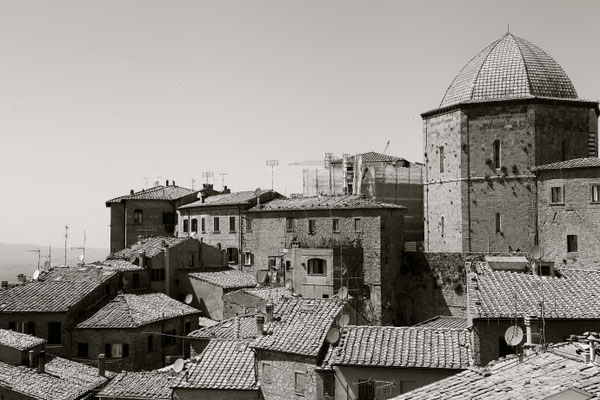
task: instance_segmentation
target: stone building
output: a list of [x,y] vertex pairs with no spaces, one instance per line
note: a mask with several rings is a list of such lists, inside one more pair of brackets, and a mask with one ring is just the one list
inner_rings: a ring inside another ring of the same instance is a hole
[[535,180],[531,167],[583,157],[597,156],[598,103],[579,99],[572,83],[559,64],[540,48],[517,36],[507,33],[481,51],[467,63],[448,88],[438,108],[422,114],[425,155],[424,193],[425,213],[425,249],[429,251],[480,252],[502,252],[518,249],[528,249],[536,243],[535,221],[536,217]]
[[295,292],[305,297],[326,298],[338,293],[340,287],[346,287],[356,302],[356,307],[363,316],[377,324],[395,324],[398,320],[399,310],[397,288],[403,245],[403,220],[405,208],[399,205],[380,203],[362,196],[346,195],[274,200],[246,211],[246,222],[251,224],[244,234],[244,258],[246,266],[256,271],[258,281],[292,285]]
[[177,383],[182,377],[175,374],[171,371],[154,371],[132,372],[123,371],[117,375],[97,394],[97,398],[101,400],[130,400],[134,399],[139,400],[171,400],[173,391],[171,386]]

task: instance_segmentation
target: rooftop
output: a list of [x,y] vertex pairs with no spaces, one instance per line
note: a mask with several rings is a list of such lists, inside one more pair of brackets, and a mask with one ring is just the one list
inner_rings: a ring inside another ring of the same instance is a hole
[[361,326],[348,326],[341,329],[341,338],[337,346],[330,346],[328,360],[329,365],[365,366],[374,367],[455,369],[466,369],[471,365],[472,353],[470,346],[470,334],[468,330],[464,329],[417,327]]
[[467,286],[470,312],[473,318],[511,318],[529,316],[541,317],[539,303],[545,298],[545,318],[582,319],[600,319],[600,271],[568,269],[556,269],[558,276],[535,276],[530,273],[498,270],[493,270],[484,263],[477,263],[475,272],[469,273],[467,279]]
[[405,209],[405,207],[400,205],[383,203],[378,202],[372,199],[368,199],[361,195],[344,195],[340,196],[320,196],[289,199],[279,199],[263,204],[259,207],[253,207],[248,211],[257,212],[280,211],[284,210],[287,211],[326,210],[337,209],[335,210],[344,209],[350,210],[357,209]]
[[179,388],[202,389],[251,390],[258,390],[256,377],[254,353],[248,345],[248,341],[230,340],[212,340],[203,351],[197,362],[187,363],[188,380],[182,379],[174,386]]
[[552,170],[578,169],[587,168],[595,168],[600,167],[600,158],[596,157],[591,157],[587,158],[581,158],[564,161],[548,164],[537,166],[530,169],[534,172]]
[[438,328],[467,329],[467,322],[466,318],[450,316],[437,316],[426,320],[414,325],[416,327]]
[[566,99],[577,99],[577,93],[571,81],[559,64],[549,55],[541,49],[528,41],[512,34],[507,33],[474,56],[460,71],[448,88],[440,104],[440,108],[462,103],[488,101],[502,99],[527,98],[540,97]]
[[151,258],[161,253],[165,247],[173,247],[187,240],[196,240],[191,238],[185,237],[159,236],[152,236],[135,243],[128,247],[110,255],[110,259],[129,259],[133,256],[137,256],[142,253],[147,257]]
[[46,340],[35,336],[30,335],[17,332],[10,330],[0,329],[0,345],[12,348],[21,351],[25,351],[42,344],[46,343]]
[[[484,369],[478,369],[472,368],[394,398],[396,400],[472,399],[548,399],[553,396],[563,393],[563,397],[555,397],[559,399],[584,399],[600,397],[600,368],[595,365],[587,364],[581,359],[576,358],[564,351],[565,344],[550,347],[549,351],[524,357],[520,362],[519,356],[512,356],[492,362]],[[564,392],[571,390],[571,395],[580,394],[576,397],[567,397]]]
[[106,398],[110,399],[115,398],[150,399],[170,400],[172,397],[172,391],[171,387],[180,377],[167,372],[151,371],[145,372],[120,372],[98,395],[99,398]]
[[82,267],[58,267],[42,273],[38,280],[8,289],[0,292],[0,312],[66,312],[117,272],[93,265],[87,265]]
[[107,269],[124,272],[139,271],[143,271],[144,268],[135,264],[134,264],[127,260],[119,259],[108,259],[99,263],[99,264]]
[[77,329],[112,329],[135,328],[159,321],[180,317],[185,315],[198,314],[202,312],[187,305],[171,298],[163,293],[127,293],[119,295],[89,318],[77,325]]
[[213,268],[207,269],[197,272],[188,273],[188,276],[220,287],[224,289],[245,288],[255,287],[257,284],[256,278],[254,275],[230,268],[218,268]]
[[247,314],[245,315],[240,315],[209,326],[204,327],[190,333],[188,336],[196,338],[207,339],[219,338],[224,339],[253,339],[257,337],[258,333],[256,320],[254,315]]
[[[234,205],[248,205],[255,204],[257,196],[256,191],[242,191],[238,192],[208,196],[203,200],[198,201],[181,206],[179,209],[184,209],[202,207],[227,206]],[[261,201],[270,200],[274,198],[282,197],[280,194],[272,190],[262,190],[260,193],[260,197]]]
[[277,301],[285,298],[289,298],[293,297],[293,291],[285,287],[271,286],[267,286],[265,287],[261,287],[249,288],[241,289],[242,292],[252,295],[261,299],[266,300]]
[[197,192],[199,191],[173,185],[169,186],[163,186],[159,185],[152,188],[146,189],[126,195],[117,197],[106,201],[106,206],[109,207],[113,204],[119,203],[125,200],[160,200],[173,201]]
[[[375,152],[372,151],[360,154],[359,154],[362,158],[362,163],[377,162],[393,163],[398,162],[404,162],[408,164],[408,161],[403,158],[389,155]],[[354,164],[355,159],[356,155],[352,155],[347,157],[347,163]],[[339,159],[331,160],[331,164],[338,164],[343,162],[343,159]]]

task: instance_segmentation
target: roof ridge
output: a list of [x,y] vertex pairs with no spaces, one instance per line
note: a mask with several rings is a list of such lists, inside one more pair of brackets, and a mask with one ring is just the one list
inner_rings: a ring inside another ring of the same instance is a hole
[[[499,39],[494,42],[490,45],[487,47],[491,47],[487,54],[486,54],[477,71],[475,78],[472,83],[473,83],[471,90],[470,98],[473,99],[476,86],[477,82],[479,78],[484,65],[492,52],[504,38],[511,34],[507,33],[504,35]],[[479,53],[475,56],[479,55]]]
[[525,60],[525,55],[524,57],[523,51],[519,43],[516,39],[525,40],[521,38],[508,33],[513,40],[519,50],[519,53],[521,57],[525,70],[525,74],[527,78],[527,83],[529,88],[529,92],[532,93],[532,86],[531,79],[528,68],[527,63]]

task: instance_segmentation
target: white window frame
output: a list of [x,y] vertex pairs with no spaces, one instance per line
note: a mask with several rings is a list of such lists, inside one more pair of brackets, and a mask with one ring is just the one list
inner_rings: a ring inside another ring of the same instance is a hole
[[120,343],[115,343],[111,344],[111,358],[123,358],[123,345]]

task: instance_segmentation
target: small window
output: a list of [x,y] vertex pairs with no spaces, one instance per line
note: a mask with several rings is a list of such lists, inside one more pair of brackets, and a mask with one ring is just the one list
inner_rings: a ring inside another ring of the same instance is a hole
[[329,294],[322,294],[322,298],[327,299],[329,298]]
[[496,233],[500,233],[502,231],[501,222],[501,214],[499,213],[495,213],[495,231]]
[[61,344],[61,332],[62,334],[61,322],[49,322],[48,325],[48,344]]
[[244,265],[253,265],[254,263],[254,256],[251,252],[247,251],[245,252],[244,253]]
[[148,353],[153,352],[154,348],[153,343],[153,336],[151,335],[150,334],[147,338],[147,351]]
[[495,140],[493,144],[493,159],[494,165],[496,169],[500,169],[501,167],[501,144],[499,140]]
[[271,363],[267,362],[263,362],[262,365],[262,381],[266,383],[271,383],[272,375],[271,367]]
[[551,187],[551,203],[554,204],[561,204],[564,202],[563,195],[563,188],[561,187]]
[[323,390],[325,395],[331,396],[335,396],[335,383],[334,374],[332,373],[326,373],[324,374],[323,375]]
[[118,343],[113,343],[111,347],[111,357],[114,358],[122,358],[123,354],[122,344]]
[[595,185],[591,185],[591,201],[592,203],[596,203],[600,202],[600,184],[593,184]]
[[16,331],[16,322],[14,321],[9,321],[8,326],[8,330]]
[[77,357],[84,358],[88,358],[89,354],[88,343],[78,343],[77,346]]
[[445,217],[443,216],[441,216],[440,221],[440,228],[441,236],[444,236],[445,232]]
[[202,233],[205,233],[206,231],[206,223],[205,218],[201,218],[201,229]]
[[361,219],[359,218],[355,218],[354,221],[354,232],[362,232],[362,228]]
[[286,220],[286,230],[289,231],[293,231],[294,229],[294,219],[289,217],[287,217]]
[[570,252],[576,252],[578,251],[577,236],[578,235],[567,235],[567,251]]
[[230,216],[229,219],[229,232],[231,233],[235,233],[236,231],[236,217],[234,216]]
[[252,219],[248,218],[244,221],[246,221],[246,230],[247,232],[251,232],[252,230]]
[[183,231],[184,233],[188,233],[189,231],[189,222],[186,218],[184,221],[183,219]]
[[138,209],[134,211],[134,224],[143,224],[143,211]]
[[186,335],[190,333],[191,331],[191,323],[190,321],[186,321],[184,324],[184,335]]
[[220,230],[220,224],[219,217],[214,217],[213,222],[213,231],[215,232],[219,232]]
[[35,322],[31,321],[30,320],[27,324],[27,334],[34,336],[36,335],[36,326]]
[[307,271],[308,275],[325,275],[326,273],[326,260],[317,258],[313,258],[315,259],[309,259],[308,262],[308,269]]
[[359,379],[357,384],[358,386],[358,400],[375,400],[375,389],[373,380],[365,380]]
[[195,264],[195,254],[191,253],[192,254],[188,254],[188,267],[193,267]]
[[334,232],[338,232],[340,231],[339,220],[340,219],[333,219],[332,222],[332,231]]
[[268,257],[269,267],[271,269],[276,269],[277,263],[277,258],[273,256]]
[[237,263],[238,261],[238,249],[236,248],[227,248],[228,262],[231,263]]
[[198,222],[195,218],[191,220],[191,232],[197,232],[198,230]]
[[316,230],[316,222],[314,219],[310,219],[309,218],[308,223],[309,234],[314,234]]
[[305,390],[305,374],[302,372],[295,372],[295,393],[303,395]]
[[439,172],[442,173],[444,172],[444,147],[440,145],[439,152],[440,163],[439,168]]

